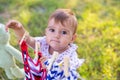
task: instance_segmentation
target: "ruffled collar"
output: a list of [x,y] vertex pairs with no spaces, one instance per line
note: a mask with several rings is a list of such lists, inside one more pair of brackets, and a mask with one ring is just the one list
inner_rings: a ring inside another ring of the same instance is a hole
[[[72,43],[70,45],[69,43],[69,48],[63,52],[59,54],[58,58],[56,60],[59,62],[63,60],[64,56],[66,56],[66,55],[70,57],[75,56],[77,56],[77,54],[75,53],[78,47],[76,44]],[[53,57],[52,56],[49,52],[49,47],[51,47],[47,44],[46,40],[46,36],[44,36],[41,42],[42,43],[41,48],[41,52],[42,50],[43,55],[47,56],[49,58]]]

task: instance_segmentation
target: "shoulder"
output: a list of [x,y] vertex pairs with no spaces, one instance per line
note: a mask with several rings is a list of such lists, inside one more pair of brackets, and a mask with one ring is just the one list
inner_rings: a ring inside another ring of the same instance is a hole
[[46,41],[46,36],[42,36],[44,37],[35,37],[35,41],[40,43],[42,45],[43,44],[47,44]]
[[40,47],[41,45],[42,47],[46,45],[48,45],[46,41],[46,36],[42,36],[44,37],[35,37],[35,41],[40,43]]
[[68,49],[65,51],[64,50],[64,54],[70,56],[70,57],[75,56],[77,56],[77,52],[76,51],[78,47],[77,45],[72,43],[73,44],[70,44]]
[[47,38],[44,36],[42,37],[35,37],[35,41],[39,42],[45,40]]
[[42,36],[44,37],[35,37],[35,41],[39,43],[40,43],[40,50],[46,57],[48,54],[48,50],[49,46],[46,41],[46,36]]
[[83,63],[84,61],[84,59],[79,59],[78,54],[76,51],[78,47],[76,44],[70,44],[70,48],[68,50],[69,54],[68,54],[70,58],[70,61],[71,67],[76,68],[80,67]]

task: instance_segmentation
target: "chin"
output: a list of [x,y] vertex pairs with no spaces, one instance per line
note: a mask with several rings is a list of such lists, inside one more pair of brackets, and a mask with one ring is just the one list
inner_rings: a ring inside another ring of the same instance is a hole
[[55,46],[51,48],[55,51],[59,51],[60,49],[61,48]]
[[55,51],[60,50],[60,49],[56,47],[52,47]]

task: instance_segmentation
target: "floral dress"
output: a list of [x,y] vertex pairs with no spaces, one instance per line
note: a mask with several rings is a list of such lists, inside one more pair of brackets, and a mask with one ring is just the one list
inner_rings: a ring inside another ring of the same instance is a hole
[[[47,75],[46,80],[76,80],[80,77],[76,70],[76,69],[80,67],[84,61],[84,59],[79,59],[76,51],[77,50],[77,46],[76,45],[72,43],[73,44],[70,44],[68,49],[58,55],[57,59],[55,60],[51,68],[47,73]],[[49,52],[49,46],[46,42],[46,38],[45,36],[43,37],[36,37],[35,40],[40,43],[40,51],[42,54],[42,55],[47,57],[48,58],[45,62],[44,64],[47,66],[49,65],[49,58],[50,60],[52,56]],[[63,60],[64,56],[69,56],[70,59],[69,64],[70,62],[69,71],[69,75],[70,76],[66,77],[65,78],[64,71],[59,65],[59,63]]]

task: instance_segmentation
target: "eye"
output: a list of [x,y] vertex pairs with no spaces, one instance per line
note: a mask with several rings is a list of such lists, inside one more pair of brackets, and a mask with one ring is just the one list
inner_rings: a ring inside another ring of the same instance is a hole
[[55,30],[53,29],[49,29],[50,32],[55,32]]
[[62,34],[65,34],[63,35],[67,34],[67,31],[62,31]]

